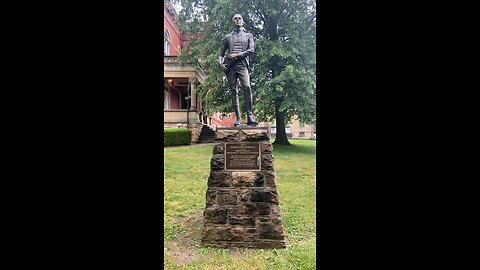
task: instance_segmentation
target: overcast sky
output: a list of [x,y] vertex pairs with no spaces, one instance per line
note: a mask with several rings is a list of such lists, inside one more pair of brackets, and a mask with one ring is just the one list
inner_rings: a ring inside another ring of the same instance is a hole
[[175,1],[175,2],[179,2],[175,4],[175,3],[173,5],[177,13],[179,13],[181,11],[182,7],[180,1]]

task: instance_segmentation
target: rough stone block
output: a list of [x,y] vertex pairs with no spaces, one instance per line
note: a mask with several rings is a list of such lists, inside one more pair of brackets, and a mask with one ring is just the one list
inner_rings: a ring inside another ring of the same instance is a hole
[[231,228],[231,240],[234,241],[244,241],[244,236],[246,235],[245,228],[246,227],[244,227],[235,226]]
[[255,187],[253,186],[262,187],[264,184],[264,174],[261,172],[232,172],[231,175],[232,181],[232,185],[235,187]]
[[254,214],[257,215],[270,215],[270,211],[271,205],[268,203],[254,203],[255,207]]
[[215,204],[216,204],[216,189],[212,188],[208,188],[206,194],[206,205],[209,206]]
[[214,145],[213,152],[213,154],[224,154],[224,143],[222,142],[223,143],[218,143]]
[[270,205],[267,203],[247,203],[239,205],[238,212],[238,214],[244,216],[244,215],[248,216],[261,215],[270,215]]
[[269,139],[268,135],[266,130],[261,130],[263,129],[258,130],[254,129],[244,129],[243,132],[246,136],[245,140],[248,141],[268,141]]
[[214,226],[210,226],[206,225],[204,227],[204,232],[201,240],[206,242],[213,241],[216,239],[216,231]]
[[230,227],[222,226],[220,227],[216,227],[216,236],[215,240],[228,241],[232,240],[234,235]]
[[234,205],[235,206],[226,206],[227,212],[229,217],[230,216],[237,216],[239,213],[238,206]]
[[272,170],[268,170],[264,171],[264,177],[265,187],[277,188],[277,179],[274,171]]
[[263,154],[261,160],[261,168],[267,170],[274,170],[274,156],[271,154]]
[[217,192],[217,201],[218,205],[236,205],[237,203],[237,194],[236,194],[232,192],[227,193],[223,192]]
[[252,234],[248,234],[244,235],[244,241],[252,242],[256,242],[258,237],[257,237],[256,233]]
[[204,212],[204,219],[206,223],[225,224],[227,221],[227,211],[228,210],[223,207],[214,206],[210,207],[207,207]]
[[264,141],[262,142],[261,143],[261,149],[263,154],[271,154],[273,149],[273,148],[272,144],[268,141]]
[[257,172],[254,185],[256,187],[264,187],[265,185],[264,173],[262,172]]
[[277,191],[273,190],[263,189],[253,189],[251,193],[251,202],[266,202],[277,203],[279,202],[278,198],[278,194]]
[[281,211],[279,205],[272,205],[271,208],[271,215],[270,213],[271,221],[275,224],[281,224],[282,219],[281,218]]
[[229,172],[221,171],[222,170],[215,171],[211,170],[208,180],[208,187],[230,187],[232,178],[230,173]]
[[229,219],[229,224],[236,225],[253,226],[255,226],[255,219],[252,217],[242,217],[230,216]]
[[255,204],[250,203],[247,203],[239,205],[237,214],[242,215],[244,215],[251,216],[255,214],[256,206]]
[[283,226],[278,224],[268,223],[257,223],[258,233],[258,238],[261,239],[272,239],[283,240],[285,236],[284,233]]
[[250,190],[248,189],[237,189],[238,198],[238,202],[241,203],[245,203],[249,201],[250,201]]
[[212,156],[211,163],[211,170],[223,170],[224,168],[224,155],[222,154],[215,154]]
[[271,220],[272,219],[268,216],[261,216],[263,217],[258,217],[257,220],[257,222],[270,222]]
[[286,242],[281,240],[273,241],[263,240],[259,240],[255,243],[255,247],[257,248],[268,249],[277,249],[284,248],[286,247],[285,243]]

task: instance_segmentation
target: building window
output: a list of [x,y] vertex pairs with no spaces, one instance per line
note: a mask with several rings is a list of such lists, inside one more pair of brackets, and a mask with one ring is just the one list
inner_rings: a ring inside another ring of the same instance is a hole
[[305,132],[299,132],[299,137],[305,137]]
[[170,38],[170,34],[168,30],[166,28],[164,31],[164,55],[169,56],[170,54],[170,43],[171,45]]
[[166,90],[164,90],[164,110],[169,110],[170,108],[170,92]]
[[276,126],[271,126],[271,130],[269,131],[273,134],[276,134]]

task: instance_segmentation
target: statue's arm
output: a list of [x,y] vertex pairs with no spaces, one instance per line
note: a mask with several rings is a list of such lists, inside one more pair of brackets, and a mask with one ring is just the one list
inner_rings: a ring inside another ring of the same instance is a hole
[[219,53],[218,62],[220,66],[223,66],[224,57],[225,53],[228,48],[227,39],[227,37],[225,37],[222,42],[222,45],[219,51]]
[[248,35],[248,38],[247,47],[245,51],[238,54],[237,57],[243,58],[249,56],[254,53],[254,43],[253,36],[250,32]]

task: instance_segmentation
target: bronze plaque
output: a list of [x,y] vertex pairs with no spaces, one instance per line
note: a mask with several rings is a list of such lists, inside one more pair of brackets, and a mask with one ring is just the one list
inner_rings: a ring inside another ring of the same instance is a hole
[[259,142],[226,142],[224,146],[225,159],[225,171],[261,171],[261,150]]

